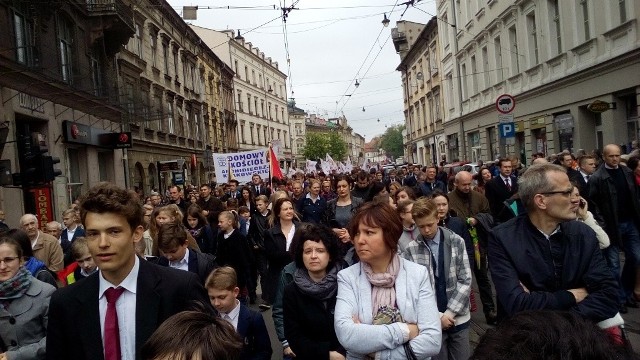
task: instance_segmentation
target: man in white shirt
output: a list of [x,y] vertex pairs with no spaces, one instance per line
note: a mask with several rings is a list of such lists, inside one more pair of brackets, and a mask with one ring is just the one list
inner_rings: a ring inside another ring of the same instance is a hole
[[185,271],[189,271],[197,275],[203,285],[207,277],[215,266],[215,257],[211,255],[200,252],[194,249],[190,249],[185,228],[180,224],[173,224],[169,223],[160,226],[157,237],[158,247],[162,255],[158,260],[158,264],[162,266],[166,266]]
[[50,301],[46,359],[110,359],[135,360],[140,348],[162,322],[173,314],[190,308],[197,302],[208,305],[206,293],[196,276],[187,272],[161,267],[140,259],[135,254],[134,243],[141,241],[143,232],[143,210],[135,194],[109,183],[102,183],[89,190],[81,200],[80,213],[85,229],[88,248],[100,271],[83,280],[54,293]]

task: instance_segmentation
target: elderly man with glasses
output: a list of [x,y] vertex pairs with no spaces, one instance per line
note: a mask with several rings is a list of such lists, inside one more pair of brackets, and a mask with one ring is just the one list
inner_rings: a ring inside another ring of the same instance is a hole
[[489,237],[488,252],[490,269],[499,302],[508,317],[522,311],[546,309],[574,312],[596,323],[614,317],[618,311],[616,295],[618,287],[599,248],[596,234],[589,226],[577,221],[575,211],[580,200],[579,196],[572,196],[573,187],[563,167],[551,163],[531,166],[518,180],[519,196],[527,212],[494,228]]

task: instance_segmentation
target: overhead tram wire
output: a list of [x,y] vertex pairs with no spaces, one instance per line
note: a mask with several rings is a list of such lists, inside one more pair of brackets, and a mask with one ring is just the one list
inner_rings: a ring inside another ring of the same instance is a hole
[[[357,81],[360,72],[366,63],[369,57],[375,46],[378,42],[383,31],[384,31],[385,27],[383,26],[377,36],[369,51],[366,56],[357,72],[352,81]],[[336,110],[334,115],[336,116],[340,113],[338,110],[338,105],[342,100],[342,99],[346,97],[347,93],[351,87],[351,84],[349,84],[342,96],[336,101]],[[392,8],[390,12],[393,12],[399,1],[400,0],[396,0],[396,1]],[[341,111],[349,100],[351,98],[347,96],[347,98],[342,106]]]

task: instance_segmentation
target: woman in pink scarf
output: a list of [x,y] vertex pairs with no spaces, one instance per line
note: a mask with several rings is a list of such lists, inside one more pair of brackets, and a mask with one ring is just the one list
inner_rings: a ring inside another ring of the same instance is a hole
[[397,252],[398,240],[402,232],[402,222],[400,216],[386,203],[365,203],[352,219],[348,227],[360,262],[338,273],[338,292],[334,321],[337,338],[347,351],[347,359],[424,359],[438,354],[441,342],[441,329],[433,285],[427,268],[399,257]]

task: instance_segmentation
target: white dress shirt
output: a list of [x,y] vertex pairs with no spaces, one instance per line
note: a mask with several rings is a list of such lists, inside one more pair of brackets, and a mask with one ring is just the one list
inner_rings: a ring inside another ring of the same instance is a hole
[[69,242],[71,242],[73,238],[74,234],[78,227],[76,224],[76,227],[72,230],[68,228],[67,229],[67,238]]
[[119,286],[124,288],[125,290],[116,302],[116,309],[118,317],[118,322],[121,353],[121,360],[136,360],[135,348],[136,330],[135,326],[136,322],[136,306],[137,298],[136,298],[138,274],[140,265],[138,257],[136,255],[134,265],[132,269],[125,279],[118,285],[112,284],[104,278],[100,270],[99,279],[99,305],[100,325],[104,353],[104,329],[107,306],[107,300],[104,292],[111,287],[116,288]]
[[292,224],[292,226],[288,234],[286,234],[286,251],[289,251],[293,238],[293,237],[295,233],[295,228],[296,230],[295,224]]
[[219,312],[221,318],[229,322],[229,323],[233,325],[234,328],[237,332],[239,314],[240,310],[240,304],[239,300],[235,300],[236,305],[232,311],[228,313]]
[[188,267],[189,249],[187,248],[185,252],[185,254],[183,258],[177,261],[170,261],[169,263],[169,267],[181,270],[188,271]]

